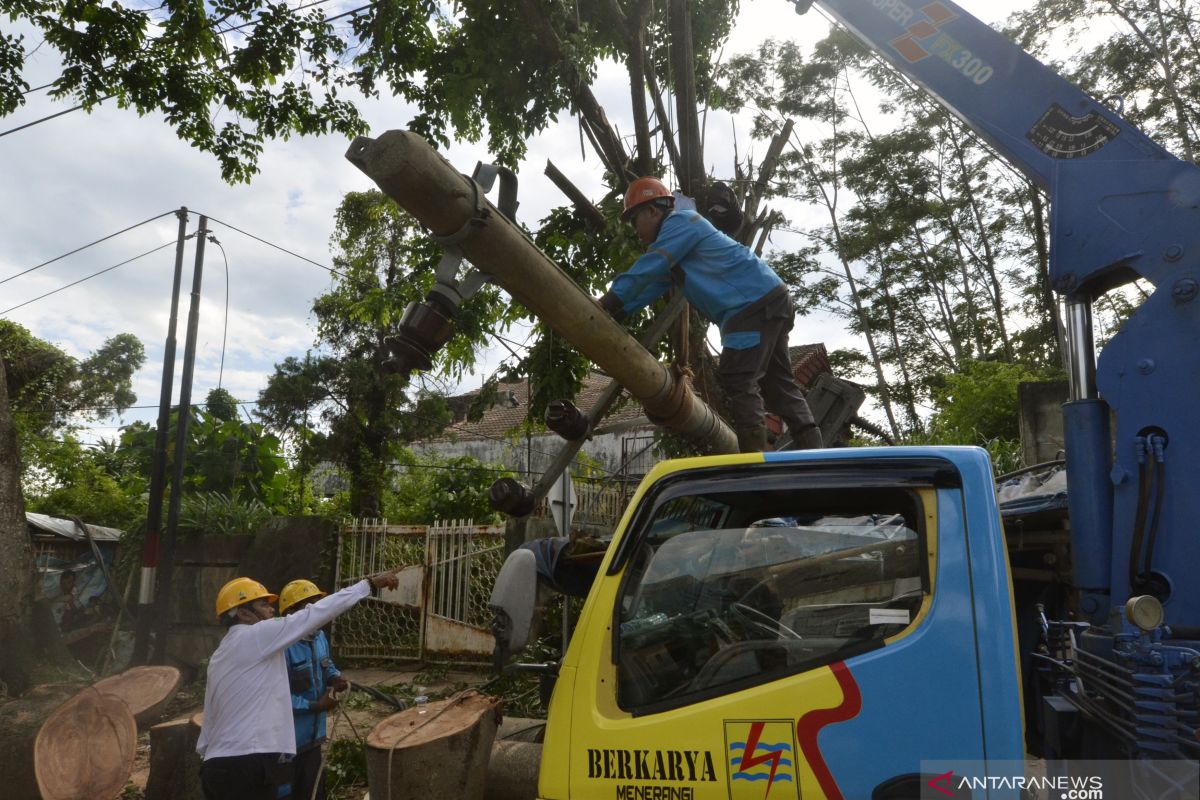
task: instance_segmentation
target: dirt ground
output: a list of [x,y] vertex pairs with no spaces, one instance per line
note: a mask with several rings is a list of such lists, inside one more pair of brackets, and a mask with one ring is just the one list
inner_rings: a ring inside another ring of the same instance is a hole
[[[451,670],[442,666],[425,665],[411,670],[343,668],[343,673],[352,683],[371,687],[411,704],[415,697],[424,695],[434,700],[448,696],[465,688],[481,686],[493,677],[488,671]],[[340,713],[331,713],[327,721],[328,738],[327,751],[338,741],[365,739],[377,723],[396,712],[395,708],[363,692],[353,691],[343,702]],[[133,772],[122,798],[133,800],[142,796],[149,776],[149,733],[140,732]],[[164,719],[188,717],[203,710],[203,687],[198,684],[186,686],[177,696]],[[348,785],[340,790],[335,786],[330,796],[340,798],[362,798],[365,788],[358,787],[353,774],[347,776]]]

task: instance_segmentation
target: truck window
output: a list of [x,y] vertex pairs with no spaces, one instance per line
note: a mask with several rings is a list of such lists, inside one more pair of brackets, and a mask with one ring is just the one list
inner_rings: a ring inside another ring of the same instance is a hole
[[920,495],[909,489],[887,487],[850,489],[785,488],[674,497],[660,504],[641,527],[619,600],[616,645],[619,704],[641,714],[674,707],[824,665],[877,647],[912,624],[930,590]]

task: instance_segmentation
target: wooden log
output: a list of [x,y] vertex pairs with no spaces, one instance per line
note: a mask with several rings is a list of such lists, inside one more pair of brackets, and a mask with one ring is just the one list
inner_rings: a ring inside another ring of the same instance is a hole
[[487,800],[529,800],[536,797],[542,749],[543,745],[539,742],[520,741],[509,739],[494,742],[487,770]]
[[201,758],[195,749],[200,730],[193,718],[183,717],[155,725],[149,729],[150,747],[149,775],[144,796],[145,800],[203,800],[203,793],[200,781]]
[[372,798],[420,798],[424,800],[483,800],[485,793],[489,758],[499,723],[501,699],[476,693],[469,693],[449,699],[411,708],[388,717],[375,727],[366,740],[368,781]]
[[77,684],[34,687],[21,697],[0,705],[0,786],[4,786],[2,794],[6,800],[38,800],[39,794],[33,769],[34,757],[34,744],[38,730],[50,714],[77,690]]
[[124,701],[90,688],[75,695],[53,711],[39,730],[34,744],[33,763],[35,777],[43,800],[107,800],[121,794],[131,773],[136,749],[137,728],[133,715]]
[[103,694],[112,696],[126,703],[139,726],[155,723],[161,717],[182,683],[182,675],[177,668],[169,666],[138,666],[99,681],[92,687]]

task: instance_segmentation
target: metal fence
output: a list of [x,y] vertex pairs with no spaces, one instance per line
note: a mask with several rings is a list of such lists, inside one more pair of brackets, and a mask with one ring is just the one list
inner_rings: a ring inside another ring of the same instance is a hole
[[471,521],[438,522],[429,527],[390,525],[384,519],[350,520],[340,532],[335,581],[340,588],[377,572],[398,567],[399,588],[366,600],[334,621],[331,638],[334,649],[342,660],[382,659],[392,661],[487,661],[492,649],[487,601],[503,559],[503,527],[474,525]]

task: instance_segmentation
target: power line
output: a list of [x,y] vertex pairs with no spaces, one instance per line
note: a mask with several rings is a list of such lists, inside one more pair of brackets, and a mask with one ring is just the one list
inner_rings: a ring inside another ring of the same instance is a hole
[[225,267],[225,301],[223,331],[220,361],[218,384],[217,389],[221,388],[223,380],[223,367],[225,358],[227,338],[229,310],[230,280],[228,259],[222,245],[215,236],[209,233],[207,237],[208,241],[216,245],[222,253]]
[[43,299],[113,270],[175,244],[175,241],[169,241],[157,247],[109,267],[96,272],[46,293],[4,310],[0,312],[0,316],[5,315],[39,300]]
[[248,232],[208,214],[209,221],[223,226],[257,241],[308,263],[346,280],[350,280],[350,276],[335,269],[269,241]]
[[0,280],[0,285],[49,265],[86,249],[144,225],[176,212],[174,209],[157,215],[96,240],[16,274]]
[[[7,130],[0,133],[0,137],[6,136],[64,115],[83,108],[83,105],[77,105],[73,107],[41,118]],[[96,104],[102,103],[116,95],[108,95],[99,99]]]

